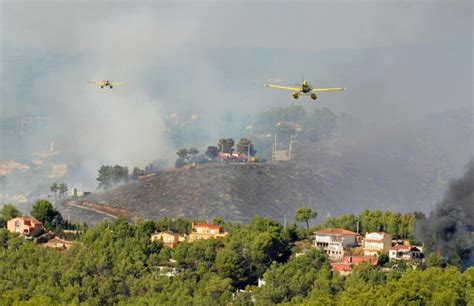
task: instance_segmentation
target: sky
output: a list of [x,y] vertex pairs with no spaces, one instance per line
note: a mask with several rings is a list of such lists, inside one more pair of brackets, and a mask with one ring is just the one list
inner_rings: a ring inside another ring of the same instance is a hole
[[[274,106],[285,106],[294,102],[288,93],[264,88],[263,84],[270,81],[292,84],[304,78],[321,86],[347,87],[346,92],[321,94],[317,103],[336,112],[350,113],[377,127],[393,125],[437,112],[464,106],[472,106],[472,1],[385,1],[180,1],[176,2],[146,1],[1,1],[1,87],[0,117],[21,115],[29,111],[54,117],[63,131],[58,142],[72,147],[81,161],[92,169],[104,162],[142,166],[159,156],[172,157],[175,151],[167,138],[165,121],[171,111],[198,110],[205,118],[210,140],[229,134],[229,117],[237,121],[252,117],[258,111]],[[127,86],[102,91],[89,85],[86,81],[106,79],[129,82]],[[313,103],[309,100],[297,103]]]

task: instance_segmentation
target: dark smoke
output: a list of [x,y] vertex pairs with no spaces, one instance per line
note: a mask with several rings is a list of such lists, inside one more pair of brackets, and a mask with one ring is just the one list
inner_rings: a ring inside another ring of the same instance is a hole
[[466,171],[462,178],[458,179],[452,181],[443,199],[430,214],[428,219],[418,221],[417,236],[419,240],[423,241],[428,252],[438,252],[444,257],[450,259],[459,258],[463,267],[473,266],[474,262],[474,241],[473,237],[474,225],[474,158],[466,165]]

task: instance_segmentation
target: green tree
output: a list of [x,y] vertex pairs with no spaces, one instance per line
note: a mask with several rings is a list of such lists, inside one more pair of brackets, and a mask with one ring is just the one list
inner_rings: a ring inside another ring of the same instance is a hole
[[316,280],[321,273],[327,274],[330,266],[327,256],[322,252],[318,250],[311,250],[303,256],[297,257],[291,260],[286,264],[273,264],[264,274],[265,285],[256,289],[255,295],[259,304],[270,305],[291,301],[294,297],[305,297],[311,290]]
[[309,220],[313,219],[317,217],[317,211],[311,208],[307,207],[302,207],[304,208],[297,208],[295,212],[295,220],[298,222],[305,222],[307,227],[308,229],[309,227]]
[[250,153],[249,157],[250,156],[254,156],[256,152],[254,149],[254,146],[250,139],[245,138],[241,138],[236,147],[237,147],[237,151],[242,154],[246,154]]
[[231,279],[227,278],[222,279],[215,274],[216,273],[208,272],[203,275],[203,276],[201,281],[197,284],[194,299],[194,305],[227,305],[232,295]]
[[215,146],[208,146],[206,151],[205,153],[209,158],[214,159],[218,156],[219,152],[219,148]]
[[234,149],[234,140],[231,138],[222,138],[224,139],[220,139],[218,143],[218,146],[222,152],[227,153],[232,153]]
[[426,267],[430,268],[431,267],[442,267],[445,265],[442,257],[433,252],[426,257],[425,263]]
[[47,229],[51,229],[64,224],[63,219],[61,215],[53,206],[48,200],[38,199],[32,207],[30,213],[34,218],[43,223],[44,227]]
[[463,276],[464,279],[467,285],[466,288],[467,295],[466,297],[467,305],[474,305],[474,266],[471,266],[464,271]]
[[13,205],[11,204],[5,204],[2,208],[0,214],[1,212],[1,217],[2,217],[7,221],[14,218],[22,216],[21,215],[20,211]]
[[177,156],[183,160],[186,160],[190,158],[190,153],[187,149],[183,148],[181,149],[179,149],[176,154],[179,155]]
[[223,226],[225,223],[222,217],[218,216],[214,216],[212,219],[211,223],[217,225]]
[[177,217],[174,221],[174,227],[176,231],[177,232],[181,234],[188,234],[191,232],[191,228],[192,222],[183,218],[179,217]]
[[132,171],[131,178],[131,179],[136,180],[141,176],[145,174],[145,171],[138,168],[139,167],[134,167]]
[[360,224],[361,230],[362,228],[364,232],[374,232],[381,231],[383,230],[383,226],[382,213],[380,210],[373,210],[373,211],[366,209],[364,209],[361,213],[359,217],[360,219]]
[[193,157],[199,154],[199,150],[198,150],[195,148],[190,148],[188,151],[191,156]]
[[129,172],[128,167],[121,166],[119,165],[115,165],[112,169],[112,180],[113,184],[123,183],[127,181],[129,178]]
[[112,166],[108,166],[102,165],[98,171],[98,176],[96,179],[99,183],[98,188],[106,190],[117,184],[127,182],[129,178],[128,167],[123,167],[119,165]]
[[105,190],[111,188],[113,184],[112,181],[112,173],[111,168],[112,167],[103,165],[98,171],[98,176],[96,180],[99,182],[98,188],[100,189],[104,189]]
[[383,214],[382,218],[383,222],[383,230],[388,233],[392,235],[392,237],[396,238],[399,237],[399,231],[400,217],[401,217],[399,213],[395,213],[390,211],[385,211]]
[[379,266],[383,266],[390,261],[389,257],[388,255],[384,253],[380,253],[378,256],[377,265]]

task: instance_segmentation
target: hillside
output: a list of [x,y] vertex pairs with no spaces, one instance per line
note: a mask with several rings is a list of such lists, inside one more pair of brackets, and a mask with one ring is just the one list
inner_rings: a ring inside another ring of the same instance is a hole
[[286,213],[291,220],[295,208],[307,205],[315,207],[322,217],[367,208],[393,209],[399,211],[429,211],[441,197],[450,179],[459,175],[471,155],[472,114],[464,109],[436,115],[395,130],[379,131],[377,135],[341,136],[314,144],[298,144],[294,160],[286,163],[205,165],[193,169],[165,172],[97,194],[86,200],[124,209],[141,218],[158,218],[162,216],[180,216],[205,219],[217,215],[233,221],[244,221],[258,214],[282,220]]

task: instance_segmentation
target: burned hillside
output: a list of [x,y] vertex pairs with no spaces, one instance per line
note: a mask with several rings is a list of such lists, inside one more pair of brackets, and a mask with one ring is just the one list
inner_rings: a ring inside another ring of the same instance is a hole
[[433,208],[433,204],[440,200],[450,178],[457,176],[462,170],[463,165],[470,157],[470,142],[455,146],[459,139],[467,139],[472,132],[469,124],[470,114],[461,110],[445,116],[437,116],[395,132],[381,132],[382,136],[378,138],[358,137],[336,137],[316,143],[299,143],[296,147],[293,161],[278,163],[244,164],[213,164],[199,166],[195,168],[164,172],[95,195],[86,200],[123,209],[141,218],[158,218],[162,216],[180,216],[205,219],[218,215],[230,221],[244,221],[258,214],[282,220],[286,214],[291,221],[295,207],[310,206],[318,209],[320,217],[365,209],[387,209],[401,211],[428,211]]

